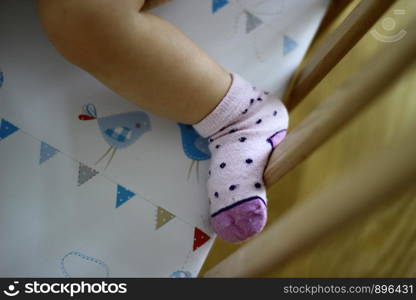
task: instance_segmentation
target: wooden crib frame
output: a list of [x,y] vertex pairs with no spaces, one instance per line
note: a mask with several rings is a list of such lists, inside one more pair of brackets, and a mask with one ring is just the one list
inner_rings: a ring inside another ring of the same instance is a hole
[[[414,183],[416,176],[416,133],[392,148],[383,150],[364,161],[359,162],[333,184],[317,195],[305,200],[290,210],[261,234],[241,247],[227,258],[205,273],[203,277],[243,277],[258,276],[274,269],[289,256],[317,240],[330,230],[343,223],[369,206],[380,202],[389,195]],[[273,152],[264,176],[266,185],[270,187],[292,170],[324,143],[397,80],[400,76],[416,59],[416,15],[408,26],[407,36],[393,47],[388,45],[343,86],[326,99],[289,133],[287,137]],[[333,20],[352,4],[356,5],[338,27],[310,54],[308,59],[294,76],[284,100],[290,112],[309,94],[397,0],[360,0],[358,4],[351,0],[333,0],[318,32],[331,25]],[[147,0],[144,9],[149,9],[172,0]]]
[[[202,276],[206,277],[247,277],[258,276],[274,269],[291,255],[314,242],[330,230],[347,221],[370,205],[374,205],[393,193],[414,183],[416,176],[416,133],[392,148],[382,150],[349,170],[333,184],[319,194],[303,201],[288,211],[259,236],[248,242]],[[274,150],[265,173],[266,186],[271,186],[293,169],[324,143],[397,80],[400,76],[416,59],[416,15],[409,25],[406,37],[393,46],[388,45],[343,86],[326,99],[289,133],[285,140]],[[370,29],[391,6],[396,0],[361,0],[335,30],[310,54],[309,58],[294,77],[284,100],[290,112],[302,101]],[[336,0],[331,5],[321,27],[330,25],[335,16],[354,1],[348,0]]]

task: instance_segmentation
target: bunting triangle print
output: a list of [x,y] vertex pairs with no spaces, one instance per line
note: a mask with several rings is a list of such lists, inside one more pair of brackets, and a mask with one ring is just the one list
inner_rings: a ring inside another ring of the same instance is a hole
[[0,141],[6,138],[14,133],[20,129],[14,125],[6,120],[5,119],[1,119],[0,126]]
[[80,163],[79,162],[78,179],[78,186],[80,186],[92,178],[99,173],[99,172],[91,168],[84,164]]
[[57,149],[42,141],[41,144],[40,155],[39,164],[41,164],[48,160],[52,157],[57,153],[60,151]]
[[284,37],[283,46],[283,52],[284,56],[285,56],[294,50],[298,47],[298,43],[292,39],[285,35]]
[[117,208],[124,204],[128,201],[133,197],[135,196],[135,193],[127,189],[120,185],[117,185],[116,201],[116,205],[115,207]]
[[260,18],[251,13],[247,11],[245,11],[247,17],[246,26],[246,33],[248,34],[262,24],[263,22]]
[[207,234],[200,230],[199,228],[195,227],[194,233],[194,237],[193,250],[194,251],[206,243],[210,238]]
[[228,4],[230,2],[227,0],[212,0],[212,13],[215,13],[222,8]]
[[156,226],[156,230],[157,230],[164,225],[170,221],[174,218],[175,218],[175,215],[160,207],[157,208]]
[[4,74],[0,68],[0,88],[3,86],[4,82]]

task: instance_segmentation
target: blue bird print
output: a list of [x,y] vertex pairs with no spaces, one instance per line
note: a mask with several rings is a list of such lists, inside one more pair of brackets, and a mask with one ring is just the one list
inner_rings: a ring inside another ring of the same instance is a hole
[[105,117],[97,117],[96,107],[92,104],[87,104],[83,106],[83,114],[79,115],[79,119],[83,121],[93,120],[97,120],[99,128],[104,139],[110,146],[108,150],[97,160],[96,165],[108,155],[111,155],[105,167],[106,169],[114,157],[117,149],[126,148],[134,143],[146,132],[151,131],[151,122],[149,116],[145,112],[139,111],[118,114]]
[[188,181],[193,167],[196,161],[196,174],[197,182],[199,182],[199,161],[209,160],[211,156],[208,146],[208,139],[201,137],[195,130],[192,125],[182,124],[183,123],[178,123],[181,132],[182,144],[185,155],[192,160],[191,164],[188,170]]

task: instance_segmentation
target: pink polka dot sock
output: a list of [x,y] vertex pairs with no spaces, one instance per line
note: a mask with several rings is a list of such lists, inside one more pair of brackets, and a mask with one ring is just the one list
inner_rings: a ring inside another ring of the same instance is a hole
[[207,186],[211,208],[211,222],[214,230],[221,239],[231,242],[241,242],[262,231],[266,223],[267,217],[267,204],[266,191],[263,181],[263,174],[271,152],[285,137],[288,126],[288,113],[281,101],[254,87],[248,82],[236,74],[232,73],[233,80],[230,88],[225,97],[215,109],[200,122],[193,126],[202,137],[209,137],[209,148],[211,152],[211,162]]

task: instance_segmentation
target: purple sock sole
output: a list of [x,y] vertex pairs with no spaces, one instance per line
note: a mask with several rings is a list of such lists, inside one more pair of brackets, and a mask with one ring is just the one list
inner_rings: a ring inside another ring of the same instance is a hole
[[260,197],[256,197],[251,200],[244,202],[214,215],[211,220],[213,228],[219,237],[224,240],[230,242],[241,242],[262,231],[266,223],[267,217],[267,209],[263,201]]
[[286,135],[286,130],[283,130],[276,133],[267,140],[271,145],[273,149],[279,144],[282,142]]

